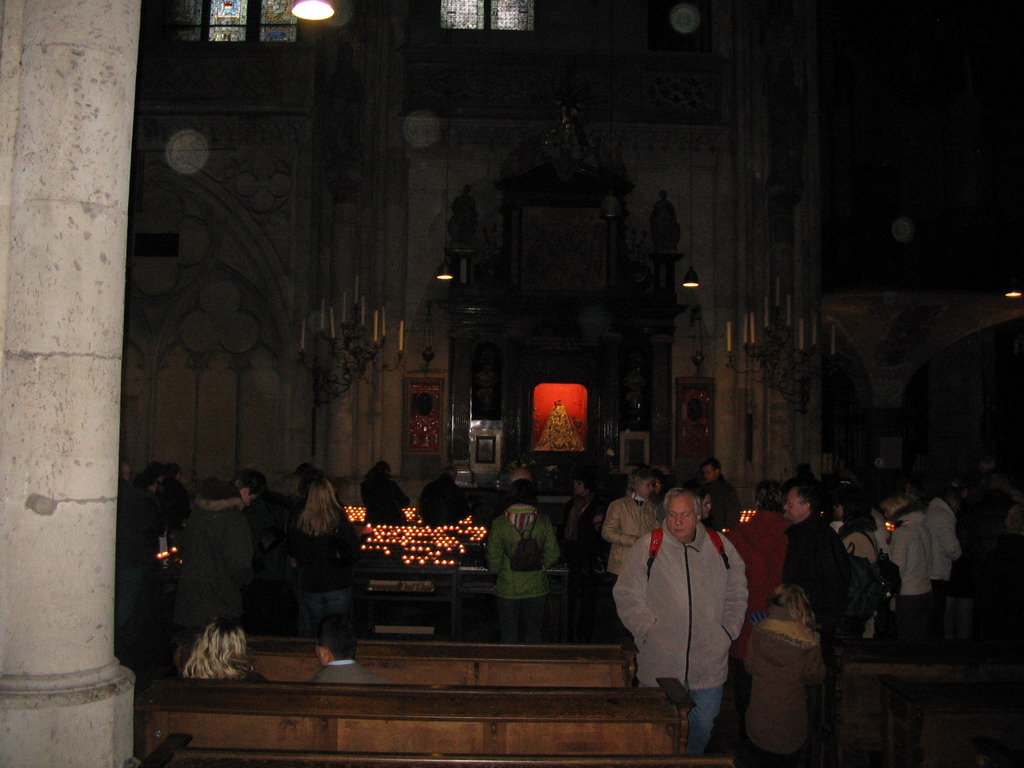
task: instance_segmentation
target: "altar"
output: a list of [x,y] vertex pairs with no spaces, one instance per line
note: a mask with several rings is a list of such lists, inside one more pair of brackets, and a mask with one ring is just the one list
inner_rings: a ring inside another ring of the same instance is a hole
[[[622,168],[573,157],[512,168],[495,184],[503,195],[501,237],[448,250],[453,266],[448,298],[440,303],[448,314],[449,359],[447,444],[451,461],[477,474],[498,473],[510,467],[529,466],[542,494],[563,495],[571,492],[571,472],[579,466],[625,469],[639,463],[671,467],[672,381],[671,351],[676,317],[686,308],[677,302],[674,268],[679,253],[649,252],[635,228],[647,225],[621,209],[621,200],[632,187]],[[620,212],[610,215],[605,203],[615,197]]]

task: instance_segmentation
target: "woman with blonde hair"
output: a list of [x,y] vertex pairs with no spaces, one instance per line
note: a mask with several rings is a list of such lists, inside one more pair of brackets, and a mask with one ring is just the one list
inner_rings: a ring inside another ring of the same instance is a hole
[[319,477],[310,484],[307,496],[298,509],[288,536],[288,552],[299,572],[297,589],[299,606],[298,631],[300,636],[312,637],[319,622],[324,616],[336,613],[350,615],[353,596],[353,567],[359,547],[357,534],[337,500],[332,486],[325,478]]
[[752,678],[751,700],[746,713],[746,732],[757,759],[752,763],[759,766],[798,766],[804,744],[809,736],[809,725],[806,687],[820,684],[825,678],[825,668],[813,613],[804,590],[796,584],[779,584],[770,595],[767,619],[756,624],[750,638],[744,663]]
[[900,591],[896,598],[896,639],[901,640],[918,640],[927,638],[932,599],[932,588],[930,576],[933,553],[932,537],[927,526],[924,508],[916,497],[906,494],[894,494],[883,499],[879,506],[886,520],[896,525],[889,542],[890,558],[899,568],[900,578]]
[[187,678],[250,681],[264,681],[263,677],[255,672],[248,658],[246,637],[240,623],[234,619],[217,617],[210,621],[196,638],[181,671],[182,677]]
[[609,504],[601,532],[602,538],[611,544],[607,567],[608,572],[617,576],[631,547],[641,536],[658,527],[656,504],[649,499],[654,490],[654,476],[650,469],[643,467],[635,468],[629,475],[627,495]]

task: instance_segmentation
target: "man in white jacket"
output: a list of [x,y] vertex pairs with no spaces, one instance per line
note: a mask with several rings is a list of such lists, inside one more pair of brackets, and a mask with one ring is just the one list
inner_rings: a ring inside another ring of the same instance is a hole
[[638,652],[638,678],[642,686],[654,686],[658,677],[676,677],[683,683],[695,704],[689,715],[688,755],[704,753],[721,703],[723,685],[727,679],[729,646],[740,632],[746,609],[747,587],[743,561],[733,545],[723,536],[700,525],[700,503],[692,492],[675,487],[664,495],[665,518],[661,544],[652,555],[651,541],[662,529],[641,536],[628,553],[613,592],[619,616],[634,637]]
[[957,477],[952,479],[940,495],[932,499],[927,508],[925,522],[932,539],[932,563],[930,572],[933,594],[932,614],[929,628],[931,636],[940,638],[944,636],[944,619],[946,590],[953,562],[961,556],[961,548],[956,533],[956,515],[963,503],[968,491],[966,482],[963,478]]

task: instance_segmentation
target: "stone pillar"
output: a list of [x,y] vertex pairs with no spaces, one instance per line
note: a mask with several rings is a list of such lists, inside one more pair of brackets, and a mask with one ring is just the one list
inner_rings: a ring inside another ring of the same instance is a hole
[[138,0],[6,0],[0,4],[2,39],[0,54],[0,330],[0,720],[0,765],[23,768],[120,766],[131,756],[132,674],[117,663],[112,651],[115,514],[128,187],[139,19]]

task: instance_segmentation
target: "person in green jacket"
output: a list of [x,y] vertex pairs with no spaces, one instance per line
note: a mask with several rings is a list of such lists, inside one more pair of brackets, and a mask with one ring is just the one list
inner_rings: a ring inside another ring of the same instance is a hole
[[[537,488],[531,480],[520,479],[512,484],[504,513],[492,522],[487,541],[487,563],[489,570],[497,574],[496,591],[502,643],[543,643],[543,622],[549,587],[546,568],[558,561],[560,553],[554,529],[549,517],[537,510]],[[537,569],[515,570],[513,558],[523,538],[533,538],[537,543],[540,556]],[[521,618],[524,628],[521,641],[519,627]]]

